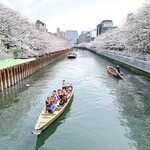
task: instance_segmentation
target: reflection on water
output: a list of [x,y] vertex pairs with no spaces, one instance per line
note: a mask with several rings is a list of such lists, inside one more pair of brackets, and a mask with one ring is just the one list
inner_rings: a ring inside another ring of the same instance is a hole
[[17,103],[18,102],[18,98],[17,100],[16,98],[18,94],[19,93],[20,93],[28,89],[29,88],[25,86],[25,82],[21,82],[19,83],[3,92],[0,92],[1,101],[0,102],[0,112],[2,112],[2,110],[7,108],[11,106],[13,103]]
[[117,97],[116,105],[118,106],[120,114],[121,114],[119,118],[120,120],[121,125],[125,127],[125,129],[130,133],[126,133],[126,137],[128,137],[132,142],[137,149],[138,150],[148,150],[150,147],[150,120],[150,92],[149,94],[150,88],[150,80],[147,78],[142,76],[134,75],[128,75],[122,80],[118,81],[113,80],[110,85],[108,82],[105,82]]
[[65,110],[64,111],[59,118],[56,118],[58,119],[54,121],[47,129],[42,132],[42,134],[37,136],[37,138],[35,150],[37,150],[44,145],[45,141],[57,130],[58,126],[64,122],[66,118],[70,116],[69,113],[69,112],[71,109],[70,107],[73,101],[73,97],[72,99]]
[[137,150],[148,150],[150,147],[150,101],[150,97],[149,93],[150,89],[149,83],[149,79],[146,78],[141,76],[129,76],[125,83],[127,83],[125,85],[121,85],[120,87],[120,91],[117,93],[119,104],[121,107],[122,118],[120,118],[122,123],[124,126],[128,126],[130,129],[130,135],[128,135],[128,138],[133,139],[137,142],[136,143]]

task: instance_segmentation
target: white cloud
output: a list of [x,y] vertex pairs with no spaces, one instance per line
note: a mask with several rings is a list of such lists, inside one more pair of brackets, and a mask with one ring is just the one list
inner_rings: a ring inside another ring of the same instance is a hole
[[80,32],[83,30],[90,30],[96,27],[96,25],[100,23],[101,21],[105,19],[109,19],[113,20],[115,26],[116,25],[117,26],[122,24],[123,20],[125,20],[127,16],[128,13],[132,12],[134,13],[138,7],[140,7],[145,0],[112,0],[84,0],[80,1],[72,0],[27,0],[23,1],[17,0],[10,1],[12,0],[1,0],[1,1],[14,9],[18,10],[24,13],[31,20],[35,20],[39,19],[47,24],[48,29],[52,32],[56,32],[57,27],[60,27],[61,30],[66,30],[70,29],[77,30]]

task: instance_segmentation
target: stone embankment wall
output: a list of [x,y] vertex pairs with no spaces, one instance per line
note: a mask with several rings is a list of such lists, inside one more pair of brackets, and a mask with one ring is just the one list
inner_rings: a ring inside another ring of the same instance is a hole
[[95,53],[101,55],[99,56],[105,57],[105,58],[110,60],[111,61],[116,62],[114,63],[120,64],[125,67],[139,74],[142,74],[146,76],[150,77],[150,62],[146,61],[141,61],[143,60],[136,59],[129,57],[127,57],[111,53],[110,51],[110,53],[105,51],[99,51],[95,49],[87,49]]
[[39,58],[35,60],[20,64],[3,69],[0,70],[0,91],[3,91],[5,89],[9,88],[9,87],[14,85],[35,72],[48,65],[55,59],[58,58],[58,57],[68,53],[71,50],[64,50],[62,51],[56,52],[42,58]]

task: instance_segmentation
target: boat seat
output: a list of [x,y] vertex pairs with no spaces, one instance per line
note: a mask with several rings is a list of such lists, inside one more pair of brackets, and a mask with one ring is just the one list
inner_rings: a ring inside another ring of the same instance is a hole
[[42,114],[41,113],[42,117],[45,116],[45,117],[50,116],[56,115],[57,114],[46,112],[48,113]]
[[50,114],[47,112],[45,113],[40,114],[43,116],[48,116]]
[[42,116],[42,118],[51,118],[51,116]]
[[55,110],[55,111],[59,111],[63,108],[61,106],[57,106]]
[[45,122],[36,122],[39,123],[47,123]]

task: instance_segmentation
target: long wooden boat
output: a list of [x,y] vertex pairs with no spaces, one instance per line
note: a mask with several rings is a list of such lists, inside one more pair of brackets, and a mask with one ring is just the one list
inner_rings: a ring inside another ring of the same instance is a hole
[[44,107],[40,114],[38,119],[36,123],[33,132],[32,130],[32,134],[38,135],[42,133],[43,129],[44,130],[53,122],[61,115],[68,105],[69,103],[72,99],[74,92],[73,85],[69,85],[68,87],[67,85],[67,89],[69,92],[70,96],[65,104],[62,106],[59,105],[59,102],[57,102],[57,106],[55,111],[52,114],[47,111],[46,108],[47,107]]
[[119,73],[116,69],[116,68],[109,66],[107,66],[107,71],[111,74],[117,77],[122,78],[123,78],[123,73],[121,72]]
[[68,53],[68,59],[76,58],[77,56],[78,55],[74,53],[70,53],[69,55]]

